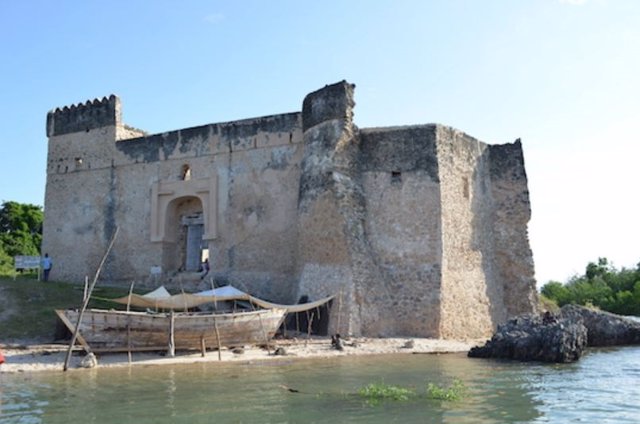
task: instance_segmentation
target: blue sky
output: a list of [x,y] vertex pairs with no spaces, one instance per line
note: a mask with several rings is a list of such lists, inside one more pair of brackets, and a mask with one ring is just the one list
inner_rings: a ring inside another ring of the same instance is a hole
[[587,262],[606,255],[616,266],[633,266],[640,261],[639,176],[636,164],[640,158],[640,2],[633,0],[586,0],[298,1],[32,1],[0,3],[0,199],[44,204],[46,149],[45,121],[48,110],[115,93],[122,98],[124,122],[152,133],[204,124],[299,110],[305,93],[343,79],[356,84],[355,122],[361,127],[432,123],[448,124],[488,143],[503,143],[522,138],[533,212],[529,230],[539,284],[551,279],[562,281],[583,270]]

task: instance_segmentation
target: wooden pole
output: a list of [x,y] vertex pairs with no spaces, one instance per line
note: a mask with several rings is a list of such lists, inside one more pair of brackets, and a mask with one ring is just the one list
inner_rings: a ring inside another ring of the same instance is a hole
[[206,353],[206,346],[204,336],[201,336],[200,343],[201,341],[201,356],[204,357],[205,357]]
[[171,357],[175,357],[175,340],[174,336],[175,328],[175,314],[173,310],[171,310],[170,315],[169,336],[168,355]]
[[335,333],[339,334],[342,333],[340,328],[341,320],[342,299],[342,287],[339,292],[338,305],[338,310],[337,325],[335,329]]
[[[132,362],[131,344],[130,327],[131,319],[129,315],[127,315],[127,335],[128,357],[128,362],[130,366]],[[135,282],[136,281],[132,281],[129,292],[126,311],[127,313],[130,312],[130,306],[132,293]]]
[[308,310],[307,313],[308,320],[307,333],[307,338],[305,342],[305,345],[306,347],[310,338],[311,331],[313,319],[314,319],[314,313],[311,313],[310,317],[309,319]]
[[218,350],[218,358],[220,362],[221,360],[221,347],[222,349],[219,331],[215,315],[214,313],[213,320],[214,324],[214,328],[216,335]]
[[[216,335],[217,344],[218,350],[218,358],[220,362],[221,360],[221,343],[219,331],[215,314],[217,313],[217,299],[214,293],[214,309],[215,309],[212,315],[213,317],[214,328]],[[214,285],[213,279],[211,279],[211,284],[212,290],[215,290]]]
[[73,347],[77,339],[83,315],[88,305],[91,295],[103,266],[106,261],[107,257],[111,250],[115,241],[120,227],[116,227],[115,231],[98,267],[91,285],[89,288],[87,295],[84,301],[77,320],[76,327],[69,346],[65,359],[63,367],[63,371],[67,371]]
[[260,316],[259,311],[256,311],[254,304],[253,304],[250,299],[249,304],[251,305],[252,311],[254,311],[258,312],[259,323],[261,328],[261,330],[265,339],[266,346],[267,350],[267,353],[269,354],[271,353],[270,349],[269,338],[268,340],[268,335],[264,327],[264,326],[261,315]]
[[180,289],[181,291],[184,308],[184,312],[187,313],[188,311],[188,310],[185,293],[183,287],[182,283],[180,281]]
[[83,297],[83,302],[85,301],[87,297],[88,287],[89,282],[88,281],[88,276],[85,276],[84,288]]

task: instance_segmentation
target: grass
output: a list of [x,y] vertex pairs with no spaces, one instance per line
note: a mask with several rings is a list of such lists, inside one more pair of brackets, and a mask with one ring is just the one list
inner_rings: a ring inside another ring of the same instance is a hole
[[[22,276],[17,279],[0,277],[0,324],[2,343],[11,340],[27,340],[52,341],[56,331],[57,317],[53,309],[79,308],[82,304],[84,286],[63,282],[40,282],[33,278]],[[103,287],[97,285],[92,296],[107,298],[111,298],[128,295],[127,288]],[[110,308],[115,304],[93,299],[89,302],[89,307]]]
[[556,302],[556,301],[548,298],[542,294],[539,294],[539,306],[540,310],[552,312],[557,312],[561,309],[560,308]]

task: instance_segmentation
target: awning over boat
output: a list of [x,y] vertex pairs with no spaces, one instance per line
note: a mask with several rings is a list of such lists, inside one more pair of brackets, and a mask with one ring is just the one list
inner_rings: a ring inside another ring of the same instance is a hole
[[294,305],[283,305],[269,302],[252,296],[232,286],[226,286],[191,294],[192,293],[183,293],[172,295],[162,286],[157,289],[144,295],[133,294],[132,295],[110,300],[114,302],[137,307],[159,309],[172,309],[183,310],[196,307],[208,303],[213,303],[226,301],[241,300],[248,301],[262,308],[269,309],[277,308],[286,309],[288,313],[302,312],[308,310],[321,306],[334,298],[334,296],[330,296],[313,302]]

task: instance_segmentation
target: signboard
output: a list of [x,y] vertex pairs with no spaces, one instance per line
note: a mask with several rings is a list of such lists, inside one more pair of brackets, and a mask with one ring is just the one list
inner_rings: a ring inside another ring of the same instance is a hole
[[15,269],[35,269],[40,267],[41,262],[41,258],[38,256],[14,256],[15,264]]

